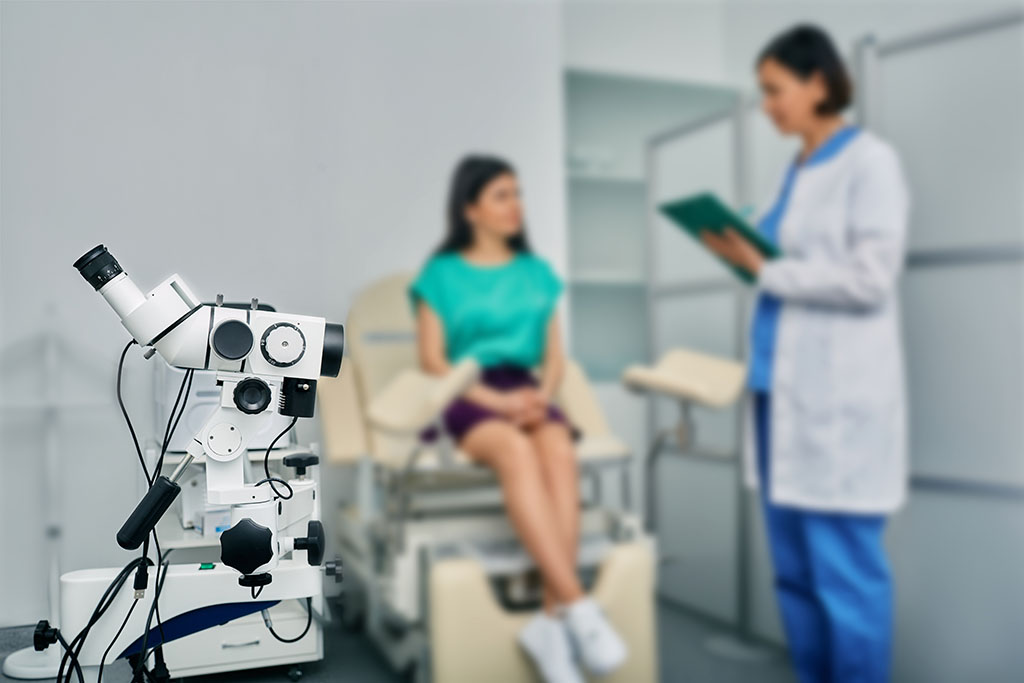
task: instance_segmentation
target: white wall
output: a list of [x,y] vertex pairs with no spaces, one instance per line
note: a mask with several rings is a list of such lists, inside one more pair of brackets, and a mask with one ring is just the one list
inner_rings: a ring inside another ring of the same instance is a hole
[[[3,405],[40,395],[37,339],[50,306],[68,350],[60,389],[72,400],[97,400],[103,405],[66,411],[49,421],[38,411],[3,408],[0,444],[0,549],[0,625],[31,623],[45,615],[42,434],[55,429],[60,443],[62,488],[52,500],[64,528],[63,569],[120,565],[128,558],[114,544],[114,533],[136,500],[139,482],[134,454],[113,398],[114,365],[126,337],[115,316],[70,267],[75,257],[103,241],[142,287],[152,286],[172,271],[180,272],[202,298],[223,292],[230,301],[258,296],[282,310],[341,319],[356,288],[395,269],[416,268],[441,235],[443,196],[453,163],[464,151],[481,150],[506,155],[520,168],[534,244],[562,271],[565,261],[559,7],[549,3],[8,3],[2,3],[2,147],[0,265]],[[143,434],[152,434],[149,365],[133,352],[126,368],[126,397]],[[315,439],[315,427],[306,426],[300,434]]]
[[590,0],[568,0],[564,9],[565,60],[567,67],[722,85],[726,78],[722,0],[682,1],[621,0],[617,2],[601,2]]

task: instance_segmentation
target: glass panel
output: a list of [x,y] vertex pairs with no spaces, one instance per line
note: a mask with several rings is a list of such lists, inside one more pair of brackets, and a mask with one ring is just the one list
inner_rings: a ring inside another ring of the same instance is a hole
[[908,507],[894,520],[887,535],[895,587],[895,631],[893,680],[942,682],[981,681],[1009,681],[1019,679],[1024,659],[1018,635],[1024,631],[1024,591],[1021,586],[1024,569],[1024,505],[1019,501],[998,500],[921,490],[916,491]]
[[724,621],[734,622],[736,612],[736,494],[735,470],[732,463],[666,457],[662,461],[657,477],[659,517],[659,554],[662,561],[659,567],[659,592],[667,597]]
[[933,45],[883,58],[880,70],[880,131],[892,142],[902,157],[912,194],[913,205],[910,244],[912,248],[956,247],[983,244],[1019,243],[1024,237],[1024,100],[1024,30],[1016,26]]
[[914,472],[1004,483],[1024,484],[1024,360],[1024,266],[1017,264],[925,268],[910,271],[904,283],[904,323],[907,352],[911,425],[912,467]]

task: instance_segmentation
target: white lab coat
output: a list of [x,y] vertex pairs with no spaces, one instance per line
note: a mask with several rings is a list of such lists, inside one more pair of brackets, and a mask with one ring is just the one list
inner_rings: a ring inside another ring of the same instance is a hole
[[[777,504],[826,511],[887,514],[900,507],[906,496],[907,463],[905,386],[897,285],[903,264],[909,201],[901,166],[893,148],[869,132],[863,130],[830,159],[802,168],[797,174],[778,235],[783,255],[763,266],[757,288],[783,299],[778,325],[772,378],[770,430],[770,499]],[[747,482],[755,486],[757,477],[753,416],[748,400],[745,450]]]

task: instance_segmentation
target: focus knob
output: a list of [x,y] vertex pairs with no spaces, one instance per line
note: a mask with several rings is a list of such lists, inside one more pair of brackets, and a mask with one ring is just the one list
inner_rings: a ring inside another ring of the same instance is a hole
[[221,534],[221,560],[224,564],[233,568],[245,575],[252,574],[255,570],[271,561],[273,557],[272,539],[273,535],[270,529],[259,524],[248,518],[244,518],[232,527]]
[[299,537],[294,539],[294,548],[297,550],[307,550],[307,561],[310,566],[318,566],[322,563],[325,547],[325,535],[321,521],[316,520],[310,520],[307,525],[307,537],[303,538]]
[[234,403],[239,410],[247,414],[259,414],[268,408],[272,399],[272,393],[270,387],[262,380],[256,377],[247,377],[239,382],[235,387],[233,394]]

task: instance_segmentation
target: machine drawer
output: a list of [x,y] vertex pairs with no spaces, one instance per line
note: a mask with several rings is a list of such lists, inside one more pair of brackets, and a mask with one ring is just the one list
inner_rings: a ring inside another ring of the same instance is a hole
[[[164,650],[167,665],[174,677],[238,670],[322,659],[322,634],[319,625],[314,621],[305,637],[294,643],[283,643],[274,638],[267,629],[260,614],[256,613],[230,622],[224,625],[213,627],[167,644]],[[270,611],[275,631],[284,638],[296,637],[306,625],[305,609],[294,600],[274,606]]]

